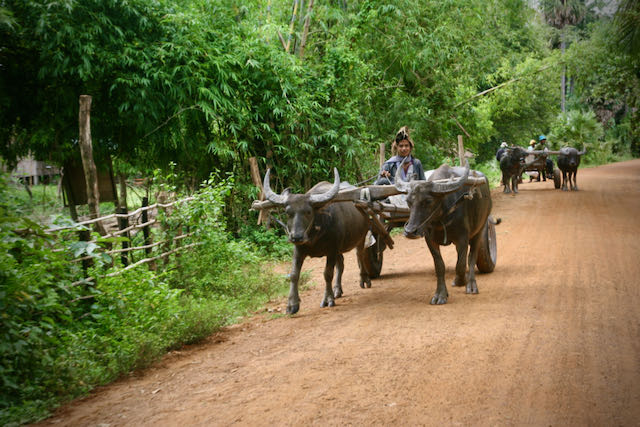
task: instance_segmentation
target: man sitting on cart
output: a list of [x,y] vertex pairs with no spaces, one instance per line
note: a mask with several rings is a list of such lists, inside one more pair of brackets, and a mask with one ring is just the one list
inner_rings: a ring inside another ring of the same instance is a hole
[[413,157],[411,153],[414,148],[414,144],[409,135],[408,127],[403,126],[397,133],[391,148],[393,156],[384,163],[377,180],[375,182],[376,185],[392,185],[398,178],[404,181],[417,180],[426,180],[422,164],[419,159]]

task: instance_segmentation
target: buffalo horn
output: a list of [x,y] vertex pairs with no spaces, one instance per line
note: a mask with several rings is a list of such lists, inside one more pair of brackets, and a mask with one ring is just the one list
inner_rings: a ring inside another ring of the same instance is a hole
[[401,192],[403,193],[407,193],[408,192],[410,188],[410,184],[406,182],[401,179],[397,179],[394,184],[396,189]]
[[333,185],[327,192],[319,194],[314,194],[310,195],[310,203],[313,205],[317,205],[326,203],[332,199],[336,196],[339,190],[340,183],[340,179],[339,174],[337,168],[334,168],[334,181]]
[[583,144],[583,150],[578,152],[579,155],[581,156],[585,154],[586,152],[587,151],[585,146]]
[[467,180],[469,176],[470,169],[469,165],[467,161],[465,161],[465,171],[463,176],[452,180],[449,182],[433,182],[431,193],[440,194],[444,194],[451,193],[458,190]]
[[287,195],[280,195],[273,192],[270,187],[269,181],[270,169],[267,169],[264,179],[263,184],[263,189],[266,199],[275,204],[281,206],[285,204],[287,199]]

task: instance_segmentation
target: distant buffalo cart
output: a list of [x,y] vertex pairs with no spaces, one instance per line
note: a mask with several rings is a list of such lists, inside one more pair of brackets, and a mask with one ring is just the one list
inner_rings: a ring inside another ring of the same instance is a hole
[[[393,249],[394,242],[389,233],[393,228],[403,227],[405,236],[412,238],[424,236],[436,266],[437,288],[431,304],[446,304],[448,295],[444,281],[444,264],[438,246],[454,243],[458,251],[455,280],[452,286],[465,286],[468,293],[478,293],[473,267],[484,273],[493,272],[497,259],[497,250],[495,225],[499,223],[490,216],[491,198],[486,176],[467,167],[451,167],[444,165],[435,170],[426,172],[427,180],[391,185],[375,185],[356,187],[340,182],[338,172],[334,169],[334,184],[320,183],[304,194],[293,194],[285,190],[281,195],[271,191],[268,171],[263,184],[266,200],[253,202],[252,210],[283,208],[287,216],[287,224],[283,224],[294,247],[287,312],[293,314],[299,310],[298,280],[305,257],[327,257],[324,274],[325,291],[321,306],[333,306],[342,293],[341,278],[344,266],[343,253],[356,248],[360,274],[360,287],[370,287],[372,278],[379,277],[383,261],[383,253],[386,248]],[[332,287],[335,268],[336,282]]]
[[549,155],[559,153],[546,150],[536,150],[532,151],[527,151],[522,168],[522,172],[535,172],[537,175],[537,181],[549,179],[553,181],[555,189],[559,189],[561,185],[561,172],[556,166],[555,168],[553,162],[549,157]]

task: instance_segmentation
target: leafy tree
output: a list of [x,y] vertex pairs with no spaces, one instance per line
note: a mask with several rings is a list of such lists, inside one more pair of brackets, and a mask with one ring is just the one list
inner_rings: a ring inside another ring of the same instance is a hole
[[[542,0],[540,4],[544,17],[549,24],[560,31],[560,47],[563,56],[566,48],[567,27],[576,25],[581,22],[587,12],[587,8],[584,0]],[[561,80],[561,109],[563,113],[566,111],[566,71],[563,69]]]

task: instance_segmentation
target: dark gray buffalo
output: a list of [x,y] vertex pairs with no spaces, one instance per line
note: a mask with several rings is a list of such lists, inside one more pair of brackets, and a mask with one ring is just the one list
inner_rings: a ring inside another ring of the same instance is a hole
[[586,148],[579,152],[577,149],[570,147],[565,147],[559,150],[560,151],[557,162],[558,167],[562,172],[562,191],[568,191],[567,180],[571,189],[577,191],[578,189],[576,178],[581,156],[586,153]]
[[518,194],[518,182],[521,176],[524,166],[524,159],[528,153],[525,150],[519,147],[512,147],[506,149],[501,155],[499,161],[502,174],[502,181],[504,185],[504,193],[511,193],[511,191]]
[[[266,172],[263,185],[266,199],[276,205],[283,207],[287,216],[287,230],[289,241],[294,244],[294,249],[287,309],[287,313],[292,314],[298,312],[300,304],[298,284],[302,264],[306,257],[326,257],[324,276],[326,287],[321,307],[335,306],[334,298],[342,296],[341,280],[344,267],[344,259],[342,254],[356,247],[360,273],[360,287],[371,287],[371,280],[365,268],[365,255],[364,242],[369,227],[367,218],[356,208],[353,202],[342,202],[330,203],[340,190],[340,181],[338,171],[334,169],[334,183],[320,182],[304,194],[290,194],[287,189],[281,194],[276,194],[270,189],[269,178],[269,171]],[[331,285],[334,275],[334,266],[336,271],[336,278],[333,291]]]
[[[490,215],[492,205],[488,181],[482,173],[469,170],[468,163],[466,167],[451,167],[444,165],[434,171],[427,181],[416,181],[396,184],[398,190],[408,193],[407,200],[410,210],[410,217],[404,228],[404,235],[409,238],[424,236],[434,261],[437,278],[437,290],[429,303],[434,304],[446,304],[448,295],[445,279],[445,266],[440,251],[440,245],[456,244],[457,253],[456,276],[452,286],[466,286],[466,293],[478,294],[474,268],[477,263],[480,272],[491,272],[495,267],[495,254],[488,249],[491,244],[495,244],[495,235],[489,232],[490,221],[492,227],[501,221],[494,222]],[[469,268],[467,273],[467,256]]]

